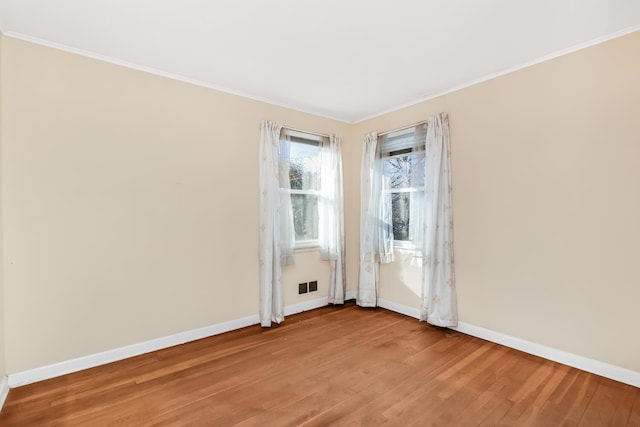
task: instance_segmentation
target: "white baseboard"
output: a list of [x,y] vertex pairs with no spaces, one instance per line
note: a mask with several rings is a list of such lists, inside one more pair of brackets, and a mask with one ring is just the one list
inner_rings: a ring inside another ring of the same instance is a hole
[[328,297],[323,297],[290,305],[284,307],[284,312],[285,316],[287,316],[317,308],[323,307],[328,305]]
[[416,308],[411,307],[400,304],[387,300],[378,297],[377,304],[378,306],[404,315],[418,319],[420,319],[420,310]]
[[349,300],[353,300],[357,298],[357,291],[355,290],[349,290],[351,291],[346,291],[345,296],[345,301]]
[[[118,348],[61,362],[8,375],[7,383],[9,388],[16,387],[83,370],[132,357],[215,335],[249,326],[259,324],[259,315],[253,315],[208,326]],[[286,306],[284,310],[286,316],[328,305],[328,297],[323,297]]]
[[0,381],[0,410],[2,410],[5,401],[8,395],[9,391],[9,387],[8,380],[7,376],[4,376]]
[[[16,387],[79,371],[154,351],[253,325],[260,323],[258,314],[147,341],[50,365],[8,375],[0,381],[0,410],[10,388]],[[640,373],[624,368],[584,357],[473,325],[461,322],[458,326],[451,329],[557,362],[640,388]],[[285,306],[285,316],[327,305],[327,297],[312,300]],[[383,308],[418,319],[421,310],[383,299],[378,299],[378,305]],[[348,291],[345,296],[347,300],[355,298],[355,291]]]
[[[458,326],[450,329],[515,349],[585,371],[640,388],[640,372],[633,371],[625,368],[577,355],[568,352],[543,345],[470,324],[463,322],[459,322]],[[379,298],[377,306],[418,319],[420,315],[420,310],[416,308],[407,306]]]
[[98,366],[166,348],[230,331],[259,323],[258,314],[245,317],[171,335],[118,348],[65,361],[8,375],[8,383],[10,388],[17,387]]
[[508,335],[498,332],[462,322],[459,322],[458,326],[451,329],[496,343],[579,369],[640,388],[640,372],[633,371],[628,369],[571,353]]

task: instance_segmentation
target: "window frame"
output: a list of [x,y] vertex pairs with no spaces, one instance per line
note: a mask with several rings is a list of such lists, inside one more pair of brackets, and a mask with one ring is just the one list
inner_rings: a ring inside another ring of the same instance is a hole
[[[426,141],[416,144],[415,143],[410,146],[402,147],[398,147],[394,149],[385,150],[384,145],[393,145],[388,140],[396,137],[410,134],[414,134],[414,140],[419,126],[414,126],[391,133],[386,135],[387,141],[381,145],[381,157],[383,174],[384,176],[384,162],[394,158],[408,156],[420,151],[424,152],[426,148]],[[396,238],[394,233],[393,248],[401,251],[414,252],[416,248],[412,240],[400,240]],[[383,189],[383,194],[390,194],[412,193],[420,191],[425,192],[424,187],[420,187],[413,187],[393,188]],[[392,223],[393,221],[393,211],[392,213]]]
[[[286,133],[291,139],[287,142],[291,144],[306,144],[318,148],[318,154],[320,157],[321,143],[322,136],[310,133],[307,133],[303,131],[294,130],[283,128],[283,137]],[[318,249],[320,245],[319,237],[315,239],[297,240],[294,228],[294,251],[306,251]],[[289,187],[288,192],[290,199],[292,194],[310,195],[315,196],[319,201],[321,194],[321,189],[308,189],[304,190],[300,189],[293,189]],[[316,179],[319,188],[321,183],[320,170],[318,170]],[[319,217],[318,220],[317,228],[319,228]]]
[[[315,239],[299,240],[295,239],[294,250],[302,249],[310,249],[319,247],[319,238]],[[320,190],[301,190],[289,189],[289,196],[294,194],[311,195],[315,195],[319,200],[320,196]],[[294,230],[294,237],[295,235],[295,228]]]

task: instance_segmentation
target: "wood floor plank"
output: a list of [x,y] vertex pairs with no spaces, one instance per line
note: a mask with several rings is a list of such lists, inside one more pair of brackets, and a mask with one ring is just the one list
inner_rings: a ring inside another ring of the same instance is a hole
[[603,426],[626,426],[629,420],[637,392],[637,390],[620,383],[604,378],[598,378],[598,386],[578,426],[588,427]]
[[386,425],[393,426],[470,426],[521,425],[544,426],[594,426],[615,425],[640,427],[640,389],[609,380],[453,331],[434,327],[383,309],[362,309],[350,303],[342,307],[327,307],[288,317],[286,322],[268,329],[253,326],[11,390],[0,416],[1,426],[266,426]]
[[634,404],[631,411],[627,425],[629,427],[640,427],[640,389],[637,389],[635,397]]

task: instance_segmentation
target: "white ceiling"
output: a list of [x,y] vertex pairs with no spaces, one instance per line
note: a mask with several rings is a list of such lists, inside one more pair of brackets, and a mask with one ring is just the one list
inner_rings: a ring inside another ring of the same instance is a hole
[[591,43],[640,28],[640,0],[259,0],[0,0],[0,29],[4,34],[54,46],[238,94],[349,122],[355,122]]

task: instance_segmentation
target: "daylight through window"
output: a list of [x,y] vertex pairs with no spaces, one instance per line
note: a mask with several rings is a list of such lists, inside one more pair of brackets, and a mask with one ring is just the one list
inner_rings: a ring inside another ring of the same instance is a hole
[[319,220],[318,199],[320,192],[320,137],[295,131],[284,130],[283,144],[288,142],[288,150],[281,150],[289,164],[289,190],[293,215],[295,238],[297,247],[314,246],[318,244],[318,224]]
[[385,193],[384,197],[390,198],[394,241],[396,246],[410,247],[414,239],[413,222],[419,220],[424,198],[425,160],[424,150],[425,146],[426,129],[423,125],[386,135],[381,136],[380,141]]

